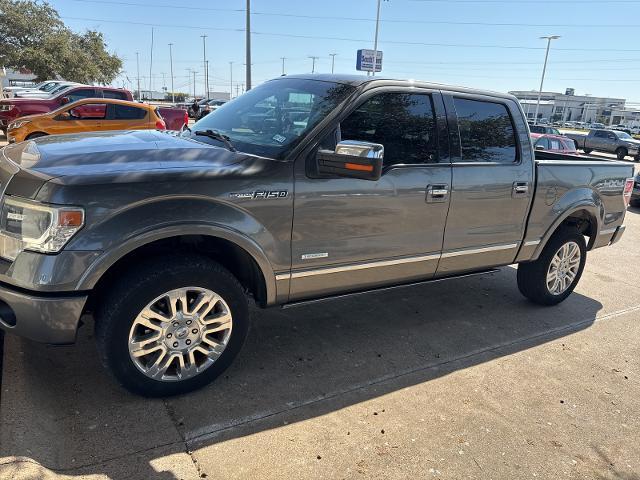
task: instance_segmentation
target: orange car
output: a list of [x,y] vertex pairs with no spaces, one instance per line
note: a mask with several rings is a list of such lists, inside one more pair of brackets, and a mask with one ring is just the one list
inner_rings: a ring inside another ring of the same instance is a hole
[[88,98],[67,104],[62,107],[48,113],[26,116],[18,118],[8,125],[7,137],[9,142],[18,142],[46,135],[112,130],[151,129],[166,129],[166,125],[156,107],[141,103],[120,100],[101,98]]

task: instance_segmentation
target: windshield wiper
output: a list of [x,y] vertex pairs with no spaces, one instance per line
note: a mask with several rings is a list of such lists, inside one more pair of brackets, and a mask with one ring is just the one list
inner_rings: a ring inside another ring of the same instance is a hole
[[205,136],[221,142],[226,146],[229,151],[236,152],[237,150],[231,142],[228,136],[214,130],[209,129],[205,130],[194,131],[196,136]]

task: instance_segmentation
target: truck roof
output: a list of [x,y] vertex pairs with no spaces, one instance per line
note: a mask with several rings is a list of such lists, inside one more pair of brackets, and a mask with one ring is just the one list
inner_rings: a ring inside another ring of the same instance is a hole
[[441,89],[455,92],[473,94],[478,94],[509,99],[517,101],[516,97],[507,93],[461,86],[457,86],[413,79],[396,79],[382,76],[368,77],[364,75],[350,74],[296,74],[294,75],[282,75],[271,80],[276,80],[284,78],[297,78],[332,82],[346,84],[358,87],[365,84],[378,82],[387,85],[408,86],[412,85],[439,90]]

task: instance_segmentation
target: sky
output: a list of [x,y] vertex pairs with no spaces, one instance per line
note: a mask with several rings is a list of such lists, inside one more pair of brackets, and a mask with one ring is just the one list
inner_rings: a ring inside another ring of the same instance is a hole
[[[538,37],[561,34],[561,39],[552,40],[543,91],[563,92],[571,86],[579,94],[623,98],[640,105],[640,43],[637,36],[640,0],[385,0],[381,3],[378,49],[383,51],[383,77],[409,78],[502,91],[539,89],[547,41]],[[141,89],[149,89],[151,68],[151,86],[155,91],[170,84],[169,43],[173,43],[174,86],[176,91],[193,91],[192,71],[196,71],[196,95],[204,92],[203,35],[207,35],[206,52],[209,63],[210,90],[230,91],[232,61],[234,94],[244,81],[245,45],[244,37],[246,0],[193,0],[186,2],[159,0],[48,0],[68,26],[75,31],[94,29],[103,32],[109,50],[118,54],[124,61],[123,73],[113,84],[136,90],[136,50],[139,54]],[[335,73],[360,73],[355,70],[357,48],[373,48],[377,0],[252,0],[251,11],[253,84],[281,75],[284,56],[286,73],[309,73],[312,69],[312,56],[316,56],[315,72],[331,73],[331,53],[335,53]],[[154,32],[153,64],[151,65],[151,28]]]

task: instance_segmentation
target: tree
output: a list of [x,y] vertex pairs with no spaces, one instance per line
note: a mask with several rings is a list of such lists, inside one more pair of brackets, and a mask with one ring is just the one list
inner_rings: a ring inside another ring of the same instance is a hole
[[107,51],[102,33],[91,30],[81,33],[75,33],[65,26],[55,9],[45,2],[26,0],[0,0],[0,66],[29,69],[41,80],[60,77],[82,83],[109,83],[116,77],[122,67],[122,61],[118,56]]

